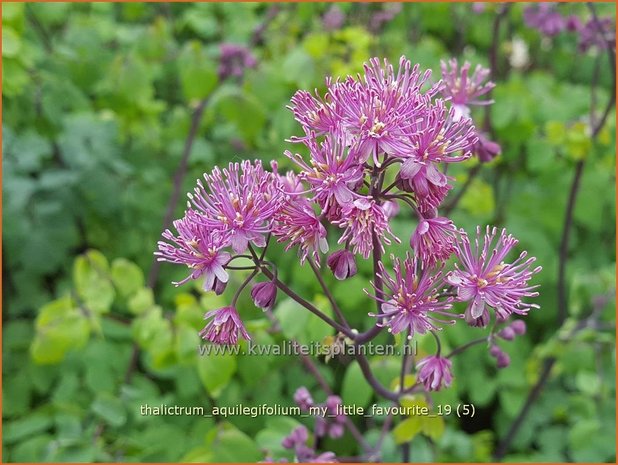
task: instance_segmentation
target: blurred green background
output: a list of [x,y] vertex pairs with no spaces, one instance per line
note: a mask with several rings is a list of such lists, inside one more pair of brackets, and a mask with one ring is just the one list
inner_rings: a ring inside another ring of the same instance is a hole
[[[433,397],[435,403],[473,402],[478,412],[473,419],[446,418],[435,433],[414,435],[410,452],[412,461],[488,461],[520,410],[547,357],[558,358],[549,379],[511,445],[506,461],[615,461],[615,340],[614,336],[615,230],[615,110],[594,144],[590,137],[591,82],[597,65],[596,107],[601,110],[609,99],[612,82],[605,51],[578,52],[576,34],[565,32],[549,39],[523,23],[524,4],[514,4],[506,11],[497,38],[492,32],[499,5],[443,4],[188,4],[183,3],[2,4],[3,124],[3,461],[259,461],[267,454],[286,458],[280,442],[300,420],[285,418],[215,418],[141,416],[140,404],[200,406],[275,403],[291,406],[294,389],[305,384],[319,402],[326,396],[295,357],[197,357],[203,311],[227,302],[231,296],[204,295],[192,284],[176,289],[169,283],[186,275],[181,267],[162,265],[154,290],[145,286],[176,173],[198,103],[206,98],[174,217],[182,215],[185,194],[205,170],[243,158],[277,159],[287,169],[285,138],[301,133],[286,105],[296,89],[323,89],[324,77],[359,72],[369,56],[381,56],[396,62],[402,54],[439,74],[439,60],[453,57],[488,66],[493,42],[497,62],[491,119],[495,137],[504,153],[477,173],[451,218],[470,232],[478,224],[505,226],[542,265],[540,308],[527,317],[528,334],[502,346],[512,358],[511,367],[499,371],[483,347],[472,349],[456,359],[454,387]],[[281,296],[275,312],[282,331],[270,331],[270,322],[244,296],[238,307],[257,343],[320,340],[332,332]],[[556,296],[558,255],[568,191],[577,162],[586,161],[573,219],[567,273],[569,315],[563,325],[557,322]],[[345,404],[367,405],[379,401],[365,382],[357,365],[346,359],[315,363]],[[361,328],[371,324],[366,312],[374,304],[364,295],[372,265],[363,262],[359,276],[337,284],[325,273],[350,321]],[[321,307],[329,307],[313,278],[292,253],[275,255],[283,278]],[[258,64],[241,78],[217,79],[221,42],[247,46]],[[375,356],[370,360],[379,379],[388,386],[399,374],[398,360]],[[322,445],[342,456],[358,456],[359,448],[348,432],[342,439]],[[445,331],[448,344],[454,347],[479,335],[476,330],[458,325]],[[383,419],[355,420],[370,443],[376,442]],[[454,197],[478,162],[470,160],[448,173],[456,177]],[[401,214],[394,222],[394,231],[406,243],[415,222]],[[382,461],[402,460],[391,434],[382,446]],[[559,6],[559,11],[586,19],[591,15],[584,4]],[[598,15],[616,17],[614,4],[596,4]],[[431,350],[433,342],[419,339],[419,351]],[[482,122],[484,112],[475,110],[474,119]],[[244,277],[236,273],[230,289]]]

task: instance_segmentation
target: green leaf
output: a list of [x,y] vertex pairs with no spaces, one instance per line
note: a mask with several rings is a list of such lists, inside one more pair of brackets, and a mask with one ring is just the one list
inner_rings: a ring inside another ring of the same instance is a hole
[[290,339],[294,339],[303,333],[306,327],[310,314],[305,308],[290,298],[286,298],[277,306],[275,312],[283,333],[286,338]]
[[263,454],[255,442],[248,436],[231,425],[225,424],[222,431],[217,433],[211,445],[213,462],[256,462],[263,459]]
[[190,101],[201,100],[208,96],[214,89],[217,83],[218,79],[216,72],[216,64],[208,58],[200,42],[196,41],[190,41],[185,46],[178,59],[179,74],[183,93],[186,99]]
[[109,266],[107,260],[104,255],[97,251],[91,250],[85,254],[77,257],[74,263],[73,274],[76,290],[79,297],[82,298],[86,307],[86,311],[90,310],[96,313],[105,313],[109,311],[115,296],[115,291],[109,273]]
[[[236,357],[228,353],[220,353],[218,354],[212,353],[209,355],[202,355],[198,358],[197,367],[199,377],[203,385],[212,397],[217,398],[228,384],[236,371],[237,366]],[[223,346],[216,346],[220,348],[226,348]]]
[[243,92],[241,93],[238,89],[229,87],[217,95],[217,99],[213,101],[211,111],[221,116],[229,122],[234,124],[246,143],[253,144],[258,135],[262,130],[266,122],[266,113],[260,101],[254,95]]
[[2,58],[8,58],[15,57],[19,54],[21,47],[21,40],[19,36],[15,30],[10,27],[6,26],[2,28]]
[[394,428],[392,433],[395,440],[396,444],[402,444],[410,441],[419,433],[420,433],[423,427],[423,422],[421,416],[413,416],[406,419],[400,423]]
[[52,417],[42,412],[37,412],[21,418],[17,420],[5,423],[3,438],[3,442],[10,444],[46,430],[52,425]]
[[127,421],[127,412],[121,400],[111,394],[103,393],[96,398],[90,409],[105,422],[114,427],[120,427]]
[[87,318],[74,307],[72,299],[65,297],[54,301],[42,307],[35,322],[36,334],[30,349],[33,360],[40,364],[51,364],[60,362],[70,349],[83,347],[87,341],[90,333],[90,326]]
[[123,258],[118,258],[113,261],[111,271],[111,277],[115,286],[119,290],[120,294],[126,297],[138,292],[144,285],[144,276],[142,270],[135,264]]
[[148,288],[142,288],[135,293],[128,301],[128,308],[130,312],[138,316],[154,306],[154,297],[152,289]]
[[366,406],[371,398],[373,391],[365,379],[358,363],[354,362],[347,369],[343,380],[342,391],[342,398],[345,405]]

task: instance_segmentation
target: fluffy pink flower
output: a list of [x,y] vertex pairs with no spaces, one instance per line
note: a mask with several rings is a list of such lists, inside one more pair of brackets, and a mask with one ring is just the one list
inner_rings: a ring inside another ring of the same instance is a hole
[[217,230],[230,240],[231,246],[236,253],[244,253],[250,241],[258,247],[265,246],[265,234],[270,232],[273,217],[283,201],[281,189],[276,176],[264,170],[260,161],[251,162],[246,160],[241,163],[230,163],[228,168],[221,170],[216,166],[211,174],[204,174],[205,184],[199,180],[193,194],[189,194],[189,206],[193,205],[200,214],[199,219],[209,230]]
[[424,211],[437,208],[450,188],[447,176],[438,169],[438,164],[464,161],[471,156],[471,148],[477,139],[472,121],[468,118],[462,118],[457,121],[453,121],[453,110],[447,110],[443,101],[439,100],[430,109],[425,112],[421,121],[416,123],[413,135],[409,139],[409,149],[403,154],[404,158],[399,175],[403,189],[414,192],[420,209]]
[[452,306],[449,299],[438,301],[438,288],[444,285],[442,271],[432,274],[426,270],[419,274],[418,269],[417,258],[407,254],[403,264],[398,258],[394,260],[394,279],[386,272],[383,263],[379,264],[379,276],[382,280],[386,289],[384,298],[373,296],[381,305],[382,314],[369,314],[378,318],[378,325],[388,327],[388,331],[396,334],[406,330],[410,330],[410,337],[417,333],[423,334],[430,330],[437,330],[438,328],[435,323],[452,323],[452,320],[443,320],[436,317],[438,315],[453,317],[448,311]]
[[275,221],[272,232],[278,238],[278,242],[287,242],[285,249],[286,251],[297,245],[299,246],[299,254],[301,265],[306,259],[310,254],[316,262],[320,263],[320,257],[319,252],[325,253],[328,251],[327,232],[316,215],[310,202],[305,198],[298,195],[287,195],[285,202],[275,216]]
[[494,102],[491,100],[479,100],[479,97],[488,93],[495,87],[494,83],[490,81],[485,82],[490,74],[490,70],[479,65],[477,65],[474,71],[470,76],[469,72],[471,66],[469,62],[465,62],[459,69],[457,59],[452,59],[447,63],[442,60],[441,65],[442,78],[443,82],[442,95],[450,99],[454,110],[453,119],[456,121],[464,117],[469,117],[470,112],[469,105],[488,105]]
[[438,391],[443,387],[449,387],[452,382],[452,376],[451,372],[452,368],[452,363],[448,358],[437,356],[431,356],[424,358],[417,364],[418,380],[423,383],[427,391]]
[[430,267],[439,262],[447,260],[455,250],[454,244],[455,240],[454,233],[456,229],[451,220],[444,217],[437,217],[422,219],[410,239],[410,244],[425,267]]
[[224,267],[231,258],[230,253],[220,250],[229,243],[222,234],[217,231],[211,231],[199,223],[199,215],[192,210],[188,210],[182,219],[174,221],[174,226],[178,233],[177,237],[169,230],[164,231],[162,237],[170,242],[158,241],[158,250],[155,254],[158,261],[165,261],[178,264],[184,264],[193,271],[182,281],[172,283],[178,286],[192,279],[198,279],[204,276],[203,290],[208,291],[213,290],[227,282],[229,277]]
[[346,147],[344,137],[341,133],[327,135],[323,142],[318,143],[313,136],[307,138],[305,142],[310,152],[310,162],[306,163],[299,154],[292,154],[289,150],[284,153],[302,168],[299,178],[308,182],[311,191],[314,195],[312,199],[318,203],[323,209],[327,209],[335,202],[343,206],[353,201],[359,195],[354,192],[354,188],[363,180],[364,171],[354,150]]
[[365,75],[356,79],[349,77],[344,81],[328,82],[329,94],[333,103],[333,110],[340,119],[340,123],[348,135],[357,145],[363,161],[372,154],[377,164],[380,153],[398,154],[405,151],[407,137],[413,129],[413,124],[419,122],[419,110],[438,89],[435,85],[423,94],[420,89],[429,79],[431,72],[420,73],[419,65],[412,66],[410,61],[401,57],[398,72],[385,60],[383,64],[375,57],[364,65]]
[[205,320],[212,318],[210,322],[198,333],[203,339],[208,340],[216,344],[237,345],[239,333],[246,341],[251,339],[244,326],[236,309],[232,305],[207,312],[204,317]]
[[384,252],[383,242],[388,245],[392,241],[385,235],[390,234],[396,241],[400,240],[393,235],[388,223],[388,219],[385,213],[379,205],[373,200],[367,197],[362,197],[358,199],[342,208],[341,219],[332,222],[341,228],[345,228],[344,232],[338,242],[340,244],[348,242],[352,247],[354,253],[360,253],[365,259],[369,258],[374,246],[373,241],[374,232],[378,239],[379,245]]
[[506,230],[502,229],[498,237],[498,229],[487,226],[482,246],[480,244],[482,231],[478,226],[473,248],[466,233],[461,230],[456,252],[461,264],[455,264],[456,270],[448,274],[447,281],[457,288],[458,297],[460,301],[470,302],[466,312],[466,319],[474,320],[483,316],[487,306],[494,309],[498,318],[505,320],[513,313],[524,315],[532,308],[539,308],[538,305],[523,302],[522,298],[538,296],[538,292],[533,291],[539,286],[530,286],[529,282],[533,275],[541,271],[542,267],[530,268],[536,259],[533,257],[527,258],[527,252],[522,252],[514,262],[505,264],[504,259],[518,242],[513,236],[506,234]]

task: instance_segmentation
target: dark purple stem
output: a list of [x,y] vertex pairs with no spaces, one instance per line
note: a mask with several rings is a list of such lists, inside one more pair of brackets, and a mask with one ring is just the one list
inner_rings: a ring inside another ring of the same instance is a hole
[[[191,154],[191,151],[205,107],[207,103],[208,99],[203,99],[198,104],[193,113],[190,130],[185,143],[181,160],[173,179],[173,190],[167,206],[162,225],[163,231],[170,226],[172,222],[174,211],[179,200],[183,182],[187,172],[189,159]],[[161,263],[155,257],[151,267],[147,282],[148,287],[154,288],[158,279]]]

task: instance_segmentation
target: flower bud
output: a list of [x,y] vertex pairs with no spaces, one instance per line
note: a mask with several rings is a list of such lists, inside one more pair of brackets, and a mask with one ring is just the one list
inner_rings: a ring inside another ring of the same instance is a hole
[[510,364],[510,358],[508,354],[504,352],[502,352],[497,358],[497,367],[500,368],[505,368],[509,366]]
[[495,358],[499,357],[503,352],[500,348],[500,347],[496,345],[492,345],[489,350],[490,355]]
[[221,295],[225,291],[227,284],[227,282],[223,282],[217,278],[215,278],[213,285],[213,289],[216,295]]
[[515,339],[516,334],[514,330],[511,326],[507,326],[502,329],[502,330],[498,332],[498,336],[505,340],[510,341],[514,339]]
[[274,305],[276,298],[277,289],[276,285],[271,281],[256,284],[251,291],[251,296],[256,306],[265,310],[270,310]]
[[475,318],[471,316],[470,312],[465,312],[465,319],[469,326],[476,327],[486,327],[489,323],[490,319],[490,315],[487,309],[484,309],[483,313],[479,318]]
[[522,320],[516,320],[511,323],[510,327],[514,332],[517,335],[522,335],[526,333],[526,323]]
[[296,391],[293,397],[295,403],[300,407],[302,411],[307,411],[310,407],[314,405],[314,402],[308,390],[304,387],[299,387]]
[[341,250],[337,251],[330,255],[327,261],[328,266],[338,280],[344,280],[356,274],[357,270],[354,254],[345,248]]

